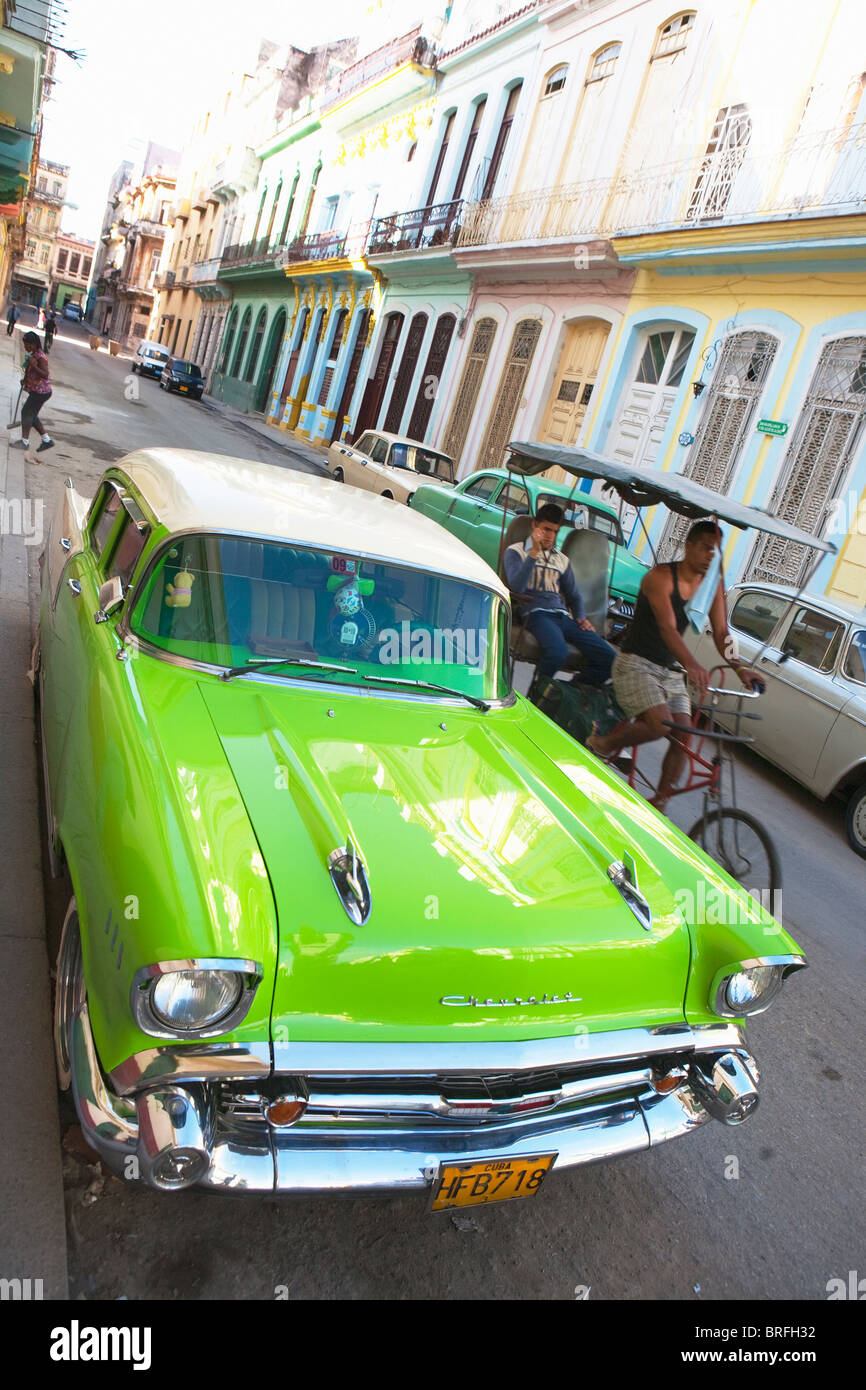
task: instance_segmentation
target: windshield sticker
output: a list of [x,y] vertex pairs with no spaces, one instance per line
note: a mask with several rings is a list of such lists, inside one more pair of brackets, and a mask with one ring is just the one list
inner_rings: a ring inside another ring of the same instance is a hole
[[332,571],[339,574],[354,575],[356,571],[356,561],[345,556],[333,555],[330,562]]

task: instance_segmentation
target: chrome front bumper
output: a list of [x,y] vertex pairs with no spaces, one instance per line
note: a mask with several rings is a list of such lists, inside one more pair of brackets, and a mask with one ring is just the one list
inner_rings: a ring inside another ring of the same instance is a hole
[[556,1170],[637,1152],[694,1130],[712,1117],[739,1124],[757,1104],[758,1067],[744,1046],[743,1031],[732,1025],[697,1030],[679,1029],[668,1050],[668,1074],[674,1089],[660,1094],[653,1058],[611,1059],[609,1067],[565,1083],[547,1112],[515,1114],[519,1101],[481,1120],[459,1113],[459,1101],[443,1115],[441,1097],[395,1095],[368,1085],[351,1091],[326,1077],[306,1076],[307,1108],[296,1122],[283,1128],[268,1123],[255,1100],[280,1093],[282,1078],[276,1076],[268,1093],[259,1082],[236,1082],[237,1101],[225,1104],[225,1082],[169,1079],[122,1097],[111,1093],[101,1072],[85,1004],[74,1017],[71,1052],[73,1092],[84,1135],[115,1174],[168,1190],[195,1185],[215,1190],[344,1195],[430,1191],[441,1163],[510,1158],[556,1152]]

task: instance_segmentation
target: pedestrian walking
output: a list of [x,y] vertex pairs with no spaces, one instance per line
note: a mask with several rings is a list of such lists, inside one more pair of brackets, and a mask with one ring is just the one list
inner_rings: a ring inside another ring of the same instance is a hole
[[11,300],[7,312],[7,336],[11,336],[13,332],[16,323],[20,316],[16,303]]
[[49,308],[46,312],[45,318],[44,339],[44,350],[47,356],[52,345],[56,330],[56,317],[53,309]]
[[24,360],[23,387],[26,397],[21,413],[22,438],[12,442],[11,447],[28,449],[31,428],[35,429],[42,440],[36,451],[41,452],[54,446],[54,442],[39,420],[39,413],[52,394],[48,360],[41,347],[38,335],[33,330],[24,334],[23,341],[27,354]]

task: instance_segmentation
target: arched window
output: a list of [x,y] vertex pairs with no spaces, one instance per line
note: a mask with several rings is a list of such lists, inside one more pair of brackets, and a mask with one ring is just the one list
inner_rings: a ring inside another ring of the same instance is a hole
[[265,239],[270,245],[273,227],[282,191],[282,178],[281,176],[277,184],[271,210]]
[[543,88],[542,97],[548,97],[562,90],[565,86],[568,72],[568,64],[555,67],[548,76]]
[[483,379],[497,329],[497,321],[489,316],[478,320],[475,324],[468,353],[442,445],[443,450],[459,464],[471,422],[474,415]]
[[297,171],[294,176],[280,236],[280,245],[288,245],[288,232],[300,175]]
[[693,27],[696,17],[696,12],[686,12],[675,17],[659,29],[651,60],[665,57],[685,49],[687,45],[689,33]]
[[253,342],[245,377],[246,382],[251,382],[254,378],[257,361],[265,328],[267,314],[266,309],[262,308],[257,319]]
[[437,187],[446,156],[450,140],[456,114],[453,110],[446,115],[442,138],[432,174],[425,206],[430,206],[434,205]]
[[473,155],[481,123],[486,105],[486,97],[482,97],[474,103],[473,118],[457,177],[452,194],[452,201],[458,200],[461,196]]
[[227,369],[237,324],[237,309],[233,309],[229,318],[225,337],[223,350],[220,362],[220,370],[225,372]]
[[502,162],[506,146],[513,123],[523,84],[518,82],[509,92],[501,123],[489,164],[482,193],[482,200],[487,200],[492,196]]
[[237,347],[233,360],[233,364],[231,374],[236,377],[240,375],[240,370],[249,333],[251,320],[251,309],[247,308],[243,317]]
[[263,189],[254,226],[250,241],[255,242],[258,236],[260,224],[267,196],[267,184]]
[[591,57],[586,82],[588,83],[601,80],[612,73],[621,51],[622,45],[619,41],[606,45]]

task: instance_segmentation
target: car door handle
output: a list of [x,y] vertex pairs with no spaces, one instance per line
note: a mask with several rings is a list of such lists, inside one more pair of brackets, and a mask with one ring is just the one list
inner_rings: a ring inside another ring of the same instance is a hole
[[67,582],[70,589],[77,597],[81,592],[81,585],[78,580],[70,578]]
[[59,542],[62,548],[67,552],[71,551],[72,545],[71,538],[61,537]]

